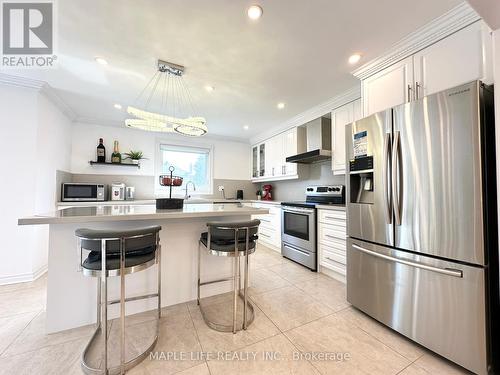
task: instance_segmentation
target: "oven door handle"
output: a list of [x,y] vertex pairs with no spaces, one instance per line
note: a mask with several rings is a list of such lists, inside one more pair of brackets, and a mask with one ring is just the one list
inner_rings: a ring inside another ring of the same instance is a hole
[[303,208],[305,209],[296,208],[298,209],[286,207],[282,207],[283,212],[299,213],[311,215],[314,214],[314,209],[309,209]]

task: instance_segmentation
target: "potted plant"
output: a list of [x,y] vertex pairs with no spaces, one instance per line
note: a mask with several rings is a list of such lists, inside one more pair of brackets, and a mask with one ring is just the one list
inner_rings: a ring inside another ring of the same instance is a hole
[[138,165],[140,161],[140,160],[147,159],[143,156],[143,152],[141,151],[135,151],[131,150],[130,152],[123,154],[127,157],[124,159],[130,159],[132,164]]
[[256,194],[257,196],[257,200],[261,200],[262,191],[261,190],[257,190]]

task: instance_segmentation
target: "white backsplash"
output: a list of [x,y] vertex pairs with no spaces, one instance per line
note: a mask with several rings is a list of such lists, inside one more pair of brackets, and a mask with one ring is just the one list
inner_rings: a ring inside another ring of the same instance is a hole
[[[273,186],[272,195],[274,200],[283,201],[297,201],[305,199],[305,190],[307,186],[326,185],[345,185],[345,177],[342,175],[333,175],[331,167],[331,161],[326,161],[328,162],[306,165],[304,165],[305,168],[301,168],[303,171],[300,178],[295,180],[275,181],[268,183]],[[256,190],[265,183],[257,183],[259,184],[254,184]]]

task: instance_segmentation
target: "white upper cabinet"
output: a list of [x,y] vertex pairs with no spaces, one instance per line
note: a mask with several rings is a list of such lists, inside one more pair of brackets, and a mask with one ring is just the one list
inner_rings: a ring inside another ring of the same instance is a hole
[[278,135],[267,140],[266,143],[266,148],[267,152],[266,157],[266,170],[265,177],[276,177],[282,175],[282,171],[283,161],[282,163],[283,147],[282,136]]
[[297,175],[297,163],[286,163],[286,158],[291,156],[298,155],[297,127],[289,130],[283,134],[284,150],[284,164],[283,171],[285,176],[290,176]]
[[414,55],[415,87],[416,98],[431,94],[478,79],[486,81],[490,79],[489,67],[486,63],[485,54],[486,50],[483,50],[483,46],[488,46],[491,42],[491,37],[483,22],[477,22],[466,28],[463,29],[419,52]]
[[350,123],[359,119],[362,117],[361,103],[361,99],[348,103],[336,109],[331,113],[332,127],[332,170],[335,175],[344,175],[346,166],[345,149],[345,126]]
[[413,58],[409,57],[363,80],[362,85],[363,111],[366,116],[409,101],[411,96],[411,92],[413,83]]
[[[305,151],[305,129],[293,128],[268,139],[262,143],[252,147],[252,175],[251,179],[254,181],[271,181],[276,180],[298,178],[297,164],[293,163],[287,163],[286,158]],[[255,165],[261,165],[260,169],[260,173],[256,173]],[[257,157],[254,156],[254,152],[257,152]],[[264,154],[262,151],[262,146],[264,146]]]
[[400,104],[468,82],[479,79],[490,84],[492,79],[491,52],[491,37],[487,27],[482,21],[478,21],[404,59],[362,80],[362,96],[364,117]]

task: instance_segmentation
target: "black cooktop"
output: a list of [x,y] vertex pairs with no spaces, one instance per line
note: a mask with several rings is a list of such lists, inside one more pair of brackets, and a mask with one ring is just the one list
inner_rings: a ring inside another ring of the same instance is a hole
[[309,208],[315,208],[318,203],[313,202],[301,201],[296,201],[292,202],[282,202],[281,205],[284,206],[296,207]]
[[306,188],[306,201],[300,201],[282,202],[281,205],[286,206],[294,207],[311,208],[315,208],[318,204],[335,205],[345,205],[345,197],[344,186],[340,185],[334,186],[310,186]]

